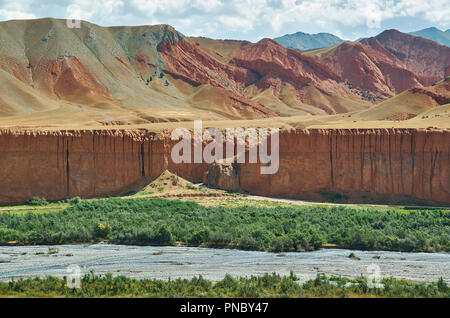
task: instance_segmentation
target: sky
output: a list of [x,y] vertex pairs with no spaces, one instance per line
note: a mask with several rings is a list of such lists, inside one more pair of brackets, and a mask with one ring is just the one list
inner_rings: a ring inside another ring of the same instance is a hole
[[141,25],[170,24],[186,36],[204,36],[219,39],[237,39],[255,42],[263,38],[271,38],[300,31],[308,33],[328,32],[347,40],[355,40],[361,37],[373,36],[387,29],[396,29],[403,32],[410,32],[429,27],[437,27],[444,31],[450,28],[450,9],[449,0],[298,0],[46,0],[0,0],[0,21],[16,19],[29,19],[47,17],[81,19],[104,26],[123,25]]

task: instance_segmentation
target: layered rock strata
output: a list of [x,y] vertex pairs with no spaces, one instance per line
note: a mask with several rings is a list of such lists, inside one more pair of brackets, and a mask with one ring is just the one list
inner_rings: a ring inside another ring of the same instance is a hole
[[280,132],[280,162],[278,172],[272,175],[261,175],[260,164],[245,163],[229,165],[225,168],[207,164],[175,164],[171,159],[171,150],[176,141],[172,141],[167,133],[154,133],[142,130],[131,131],[109,130],[63,131],[52,132],[32,131],[13,132],[6,130],[0,132],[0,204],[24,202],[37,195],[53,201],[78,196],[85,198],[122,194],[138,190],[167,170],[194,182],[206,181],[214,186],[261,195],[317,200],[356,202],[407,203],[436,203],[450,205],[450,131],[433,129],[311,129],[284,131]]

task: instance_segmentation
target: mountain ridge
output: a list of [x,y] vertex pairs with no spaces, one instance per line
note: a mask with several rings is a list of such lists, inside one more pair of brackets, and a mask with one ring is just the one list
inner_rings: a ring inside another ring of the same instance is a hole
[[[227,43],[235,46],[227,59],[214,50],[199,44],[168,25],[125,27],[103,27],[83,21],[79,29],[67,28],[65,19],[44,19],[0,22],[0,37],[4,44],[0,49],[0,77],[14,77],[15,92],[13,98],[3,101],[1,106],[4,116],[23,124],[35,122],[43,117],[42,109],[48,112],[45,121],[51,123],[59,120],[67,113],[66,121],[77,119],[84,123],[101,124],[113,122],[137,124],[165,121],[192,120],[196,118],[215,119],[251,119],[294,114],[336,113],[370,107],[367,103],[349,91],[336,75],[310,59],[285,48],[271,40],[264,40],[254,44],[247,42],[233,42]],[[275,77],[263,73],[251,60],[270,64]],[[303,76],[296,75],[281,63],[272,63],[278,60],[286,61]],[[28,95],[32,93],[37,103],[24,102],[22,95]],[[257,57],[252,53],[254,49],[263,55]],[[263,92],[270,100],[260,97]],[[0,88],[6,97],[8,92]]]
[[329,47],[303,52],[286,48],[273,39],[263,39],[255,43],[233,40],[220,40],[185,36],[169,25],[103,27],[83,21],[80,29],[69,29],[63,19],[44,18],[33,20],[19,20],[0,22],[0,84],[0,125],[26,126],[35,125],[128,125],[164,122],[189,121],[196,119],[215,120],[258,119],[283,116],[331,115],[363,111],[384,100],[413,87],[429,86],[443,79],[450,69],[448,48],[429,40],[391,30],[360,42],[345,42]]
[[316,49],[326,47],[344,42],[342,39],[332,34],[323,32],[314,34],[305,33],[301,32],[297,32],[292,34],[287,34],[280,37],[274,38],[275,41],[288,48],[302,51],[307,50]]
[[443,31],[435,27],[429,27],[431,28],[427,28],[413,32],[410,32],[409,34],[422,37],[439,43],[443,45],[450,46],[450,28],[449,30]]
[[446,72],[447,68],[450,64],[450,47],[445,46],[424,38],[406,34],[394,29],[386,30],[374,37],[363,40],[362,43],[369,46],[377,46],[376,42],[389,51],[405,64],[407,69],[414,72],[420,78],[420,82],[425,86],[429,86],[447,76]]

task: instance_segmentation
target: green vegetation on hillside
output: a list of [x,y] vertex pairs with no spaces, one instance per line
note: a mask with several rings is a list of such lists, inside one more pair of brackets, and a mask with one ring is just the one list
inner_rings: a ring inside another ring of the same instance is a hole
[[59,244],[107,241],[118,243],[172,245],[177,241],[195,245],[218,247],[231,247],[267,251],[305,251],[318,249],[325,244],[335,244],[340,247],[360,249],[386,249],[406,251],[450,251],[450,212],[443,210],[400,212],[393,210],[366,209],[337,206],[306,206],[260,207],[250,206],[228,207],[204,207],[194,202],[149,198],[131,199],[112,198],[104,200],[80,200],[60,212],[48,213],[25,213],[19,214],[6,212],[0,213],[0,244],[6,244],[10,241],[15,241],[20,244]]
[[301,298],[316,297],[427,297],[450,297],[450,289],[442,279],[434,283],[416,283],[392,279],[385,279],[381,281],[385,288],[376,288],[368,284],[366,279],[362,278],[353,280],[339,277],[331,277],[319,276],[301,285],[297,281],[297,277],[293,274],[283,277],[276,274],[267,274],[263,276],[237,279],[227,274],[224,279],[216,283],[206,280],[200,276],[190,280],[180,279],[166,281],[145,279],[140,280],[109,274],[98,276],[92,272],[81,278],[81,289],[67,288],[67,278],[59,279],[54,277],[38,278],[32,278],[8,282],[0,282],[0,297],[165,297],[176,297],[180,298],[191,297],[244,297],[248,298],[281,297],[297,297]]
[[450,78],[450,76],[448,76],[442,80],[437,82],[431,85],[434,86],[435,86],[443,83],[449,80]]

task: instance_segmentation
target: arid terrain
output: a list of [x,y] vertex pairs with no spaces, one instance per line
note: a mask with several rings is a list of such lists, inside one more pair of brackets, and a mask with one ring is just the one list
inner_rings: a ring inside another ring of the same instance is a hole
[[[185,36],[169,25],[125,27],[103,27],[83,21],[80,28],[68,28],[65,20],[47,19],[0,21],[0,157],[2,177],[0,203],[24,202],[36,196],[54,200],[77,196],[94,197],[120,194],[145,188],[166,170],[192,182],[203,182],[223,189],[260,195],[328,201],[340,198],[350,202],[398,202],[440,204],[450,204],[450,172],[449,168],[450,130],[450,48],[433,41],[394,30],[387,30],[374,37],[307,51],[288,49],[271,39],[262,39],[256,43]],[[280,168],[274,176],[258,174],[261,164],[236,164],[219,167],[207,164],[174,164],[170,157],[171,146],[170,132],[177,127],[193,128],[193,120],[203,119],[203,126],[216,128],[255,127],[280,128]]]
[[[420,297],[449,297],[450,205],[450,48],[445,45],[448,31],[429,28],[412,35],[390,29],[372,37],[347,42],[329,33],[308,34],[299,32],[273,39],[263,38],[255,42],[184,35],[169,25],[118,26],[106,27],[83,21],[81,27],[70,28],[63,19],[44,18],[0,22],[0,297]],[[222,139],[217,136],[239,127],[259,134],[259,143],[252,145],[250,133],[239,153],[238,136]],[[200,119],[203,141],[193,144]],[[179,127],[188,137],[181,141],[173,133]],[[264,128],[274,133],[264,144]],[[202,132],[216,127],[212,139]],[[253,162],[252,155],[256,148],[259,156]]]
[[[187,37],[168,25],[129,27],[102,27],[84,21],[79,29],[66,27],[66,20],[48,19],[0,22],[0,91],[0,126],[7,127],[79,127],[110,125],[147,125],[160,122],[191,121],[195,119],[212,120],[243,120],[295,116],[294,120],[279,119],[283,122],[298,122],[301,127],[344,122],[354,128],[353,120],[361,121],[360,128],[366,128],[365,120],[384,121],[378,124],[385,128],[385,121],[403,121],[418,117],[433,107],[434,113],[427,118],[429,123],[410,123],[411,127],[432,126],[435,118],[438,126],[443,126],[439,117],[448,117],[445,107],[436,107],[449,103],[449,82],[444,82],[434,87],[429,87],[450,75],[450,48],[430,40],[392,30],[386,31],[375,37],[356,42],[347,42],[326,48],[303,52],[287,49],[271,39],[263,39],[256,43],[240,41]],[[350,113],[351,117],[327,116]]]

